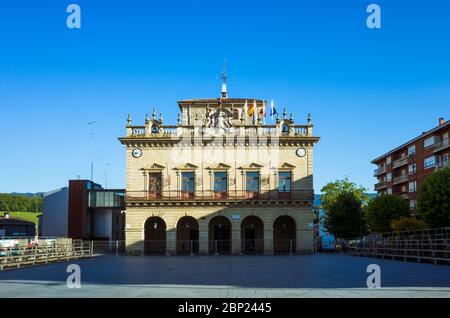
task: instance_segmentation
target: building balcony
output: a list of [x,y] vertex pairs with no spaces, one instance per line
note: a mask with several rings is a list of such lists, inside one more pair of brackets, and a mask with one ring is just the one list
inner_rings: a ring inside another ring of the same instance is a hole
[[446,149],[450,146],[449,139],[447,138],[448,139],[443,139],[434,144],[433,148],[434,152],[437,152]]
[[378,177],[377,176],[382,174],[385,173],[386,173],[387,169],[387,167],[385,166],[381,167],[380,167],[374,170],[374,177]]
[[400,196],[404,199],[408,200],[409,196],[407,193],[402,193]]
[[378,191],[382,189],[387,187],[387,183],[386,181],[382,181],[380,182],[375,184],[375,188],[374,186],[375,191]]
[[125,198],[127,203],[134,202],[234,202],[257,201],[307,201],[312,202],[314,199],[314,192],[311,190],[293,190],[289,192],[280,192],[276,190],[258,192],[248,191],[239,191],[231,190],[227,192],[221,192],[206,190],[205,191],[199,190],[192,192],[173,190],[175,191],[161,191],[157,192],[141,191],[127,191]]
[[446,160],[448,161],[440,161],[436,163],[436,168],[439,169],[444,169],[450,167],[450,161]]
[[394,185],[402,183],[408,182],[408,175],[403,175],[396,177],[393,179],[393,183]]
[[210,128],[203,126],[178,126],[174,125],[158,126],[127,126],[127,138],[170,138],[177,139],[181,137],[198,137],[220,135],[224,134],[244,137],[247,136],[263,136],[286,137],[312,137],[312,125],[291,125],[286,132],[280,125],[266,125],[258,124],[249,126],[245,125],[237,125],[230,128],[223,129],[215,128]]
[[403,166],[408,164],[408,157],[403,157],[398,159],[394,161],[393,162],[393,169]]

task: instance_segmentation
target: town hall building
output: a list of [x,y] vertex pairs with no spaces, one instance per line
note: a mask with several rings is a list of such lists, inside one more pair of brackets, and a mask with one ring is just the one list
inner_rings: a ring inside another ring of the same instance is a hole
[[[309,253],[313,251],[313,148],[320,138],[313,135],[313,127],[310,114],[305,125],[295,125],[293,114],[288,115],[286,111],[275,115],[275,108],[264,100],[251,98],[228,98],[225,75],[220,98],[183,100],[178,101],[179,113],[176,125],[165,125],[163,116],[153,112],[152,117],[146,116],[144,126],[134,126],[130,115],[126,127],[126,136],[119,139],[126,149],[126,214],[125,229],[126,249],[128,253],[140,255],[161,254],[169,255],[192,254],[216,255],[231,254],[292,254]],[[273,123],[269,125],[264,122],[269,120],[270,112],[273,116]]]

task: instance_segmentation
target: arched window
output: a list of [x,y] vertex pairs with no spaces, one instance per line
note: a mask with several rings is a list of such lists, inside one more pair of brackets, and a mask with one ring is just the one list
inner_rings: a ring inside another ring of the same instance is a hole
[[289,126],[285,124],[282,126],[282,133],[284,134],[288,134],[289,132]]

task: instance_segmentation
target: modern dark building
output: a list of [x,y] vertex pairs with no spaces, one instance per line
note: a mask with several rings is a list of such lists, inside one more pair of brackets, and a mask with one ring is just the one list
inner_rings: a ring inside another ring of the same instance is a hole
[[65,236],[76,239],[103,240],[124,240],[125,214],[124,215],[125,205],[125,191],[120,189],[103,189],[101,185],[88,180],[69,180],[69,186],[49,192],[44,194],[44,210],[42,224],[42,236]]
[[449,134],[450,130],[450,121],[446,121],[440,117],[438,126],[428,131],[427,131],[377,158],[372,161],[377,167],[374,172],[374,176],[378,179],[374,189],[380,194],[393,194],[401,196],[409,201],[411,214],[415,215],[417,191],[426,178],[437,169],[441,169],[450,166],[449,158],[450,154]]

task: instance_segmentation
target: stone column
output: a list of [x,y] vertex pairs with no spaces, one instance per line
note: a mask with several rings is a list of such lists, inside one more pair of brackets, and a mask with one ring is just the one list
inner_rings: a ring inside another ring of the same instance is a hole
[[264,254],[267,255],[273,255],[274,251],[273,250],[273,226],[274,225],[265,223],[264,234]]
[[231,243],[231,253],[234,254],[242,254],[241,247],[241,234],[240,221],[232,221],[232,229],[231,238],[232,242]]
[[166,231],[166,255],[175,255],[176,253],[176,230],[171,229],[170,231]]
[[314,234],[312,229],[297,229],[296,234],[296,254],[300,254],[311,253],[314,251]]
[[142,238],[142,230],[140,229],[127,229],[125,233],[126,241],[126,252],[132,255],[143,255],[144,253],[144,246]]
[[202,255],[208,255],[209,251],[208,232],[208,222],[209,221],[200,219],[199,222],[199,254]]

